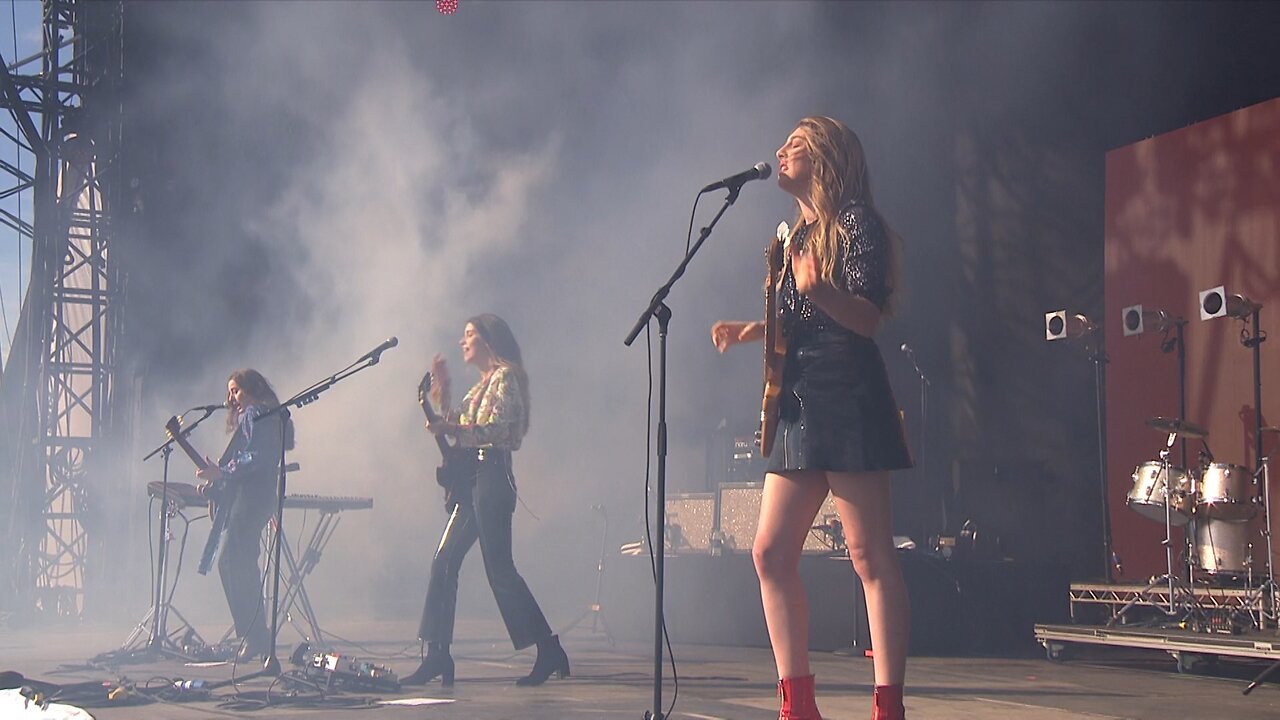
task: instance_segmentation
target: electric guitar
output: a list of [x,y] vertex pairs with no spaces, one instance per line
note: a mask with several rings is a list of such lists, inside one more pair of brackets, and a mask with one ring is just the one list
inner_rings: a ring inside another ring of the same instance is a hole
[[[475,476],[475,455],[462,448],[450,445],[444,434],[435,434],[435,439],[441,454],[441,463],[436,470],[437,483],[445,490],[445,507],[451,511],[460,500],[468,495]],[[443,420],[433,409],[429,395],[432,381],[432,373],[427,371],[418,386],[418,401],[428,421],[434,424]]]
[[768,268],[765,289],[764,340],[764,385],[762,402],[761,423],[758,440],[762,455],[768,457],[772,449],[779,419],[779,408],[787,351],[787,343],[778,309],[778,292],[789,243],[789,229],[784,221],[778,226],[776,238],[770,244],[766,254]]
[[[204,547],[198,569],[199,574],[206,575],[211,569],[219,551],[222,538],[225,532],[234,498],[234,488],[224,481],[205,481],[197,488],[201,495],[209,499],[210,513],[212,523],[209,536]],[[165,424],[166,433],[183,451],[199,470],[205,470],[212,466],[190,443],[182,429],[178,416],[172,416]]]

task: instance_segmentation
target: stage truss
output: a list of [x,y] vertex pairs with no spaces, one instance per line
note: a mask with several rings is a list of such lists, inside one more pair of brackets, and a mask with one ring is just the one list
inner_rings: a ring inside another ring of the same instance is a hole
[[0,164],[3,197],[29,195],[35,218],[29,223],[13,212],[0,212],[0,221],[32,243],[31,285],[24,306],[4,382],[22,384],[13,441],[15,460],[11,542],[18,606],[44,614],[75,616],[82,612],[90,539],[85,530],[86,507],[94,493],[107,491],[97,451],[109,427],[121,274],[110,252],[115,230],[111,210],[117,205],[121,112],[118,89],[122,71],[122,3],[43,0],[43,51],[12,63],[0,58],[0,102],[14,117],[19,132],[10,138],[35,160],[31,175],[6,161]]

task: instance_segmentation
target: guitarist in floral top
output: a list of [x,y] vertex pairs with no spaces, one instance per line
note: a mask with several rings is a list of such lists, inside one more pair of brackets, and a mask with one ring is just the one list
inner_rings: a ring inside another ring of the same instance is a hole
[[456,448],[475,458],[470,488],[452,486],[453,508],[433,560],[419,636],[427,645],[427,653],[418,669],[400,681],[406,685],[420,685],[440,677],[443,685],[453,685],[455,667],[449,651],[453,636],[459,570],[468,551],[479,540],[487,577],[514,648],[523,649],[536,644],[538,654],[532,672],[516,681],[518,686],[541,685],[553,674],[569,675],[569,660],[528,587],[514,565],[512,551],[512,521],[517,495],[511,454],[520,447],[529,426],[530,407],[529,382],[522,363],[520,349],[507,323],[495,315],[485,314],[468,319],[460,343],[464,362],[480,371],[480,380],[469,390],[457,408],[448,409],[448,372],[443,358],[437,354],[432,367],[432,395],[446,411],[443,419],[426,423],[430,433],[454,438]]
[[240,369],[229,375],[227,396],[229,444],[217,463],[209,460],[206,468],[196,473],[204,481],[200,490],[229,513],[218,563],[219,574],[240,643],[239,656],[245,659],[265,655],[270,649],[270,638],[263,606],[262,580],[259,568],[260,537],[276,506],[276,489],[282,441],[287,449],[293,447],[292,420],[282,429],[279,415],[258,421],[262,415],[281,404],[269,382],[255,369]]

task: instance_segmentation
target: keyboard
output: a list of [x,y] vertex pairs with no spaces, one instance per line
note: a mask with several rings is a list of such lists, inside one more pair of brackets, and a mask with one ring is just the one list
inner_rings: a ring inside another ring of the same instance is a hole
[[369,509],[373,507],[373,499],[366,497],[342,496],[329,496],[310,494],[290,494],[285,497],[284,508],[310,509],[331,512],[336,512],[347,510]]

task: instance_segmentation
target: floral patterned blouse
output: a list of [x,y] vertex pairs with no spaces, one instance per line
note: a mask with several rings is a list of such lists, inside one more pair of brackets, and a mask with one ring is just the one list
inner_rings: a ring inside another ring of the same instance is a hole
[[449,420],[459,426],[455,436],[460,447],[491,448],[513,451],[518,450],[528,426],[528,409],[525,405],[518,373],[505,366],[500,366],[491,373],[487,379],[480,380],[467,393],[458,407],[449,414]]

